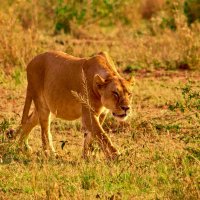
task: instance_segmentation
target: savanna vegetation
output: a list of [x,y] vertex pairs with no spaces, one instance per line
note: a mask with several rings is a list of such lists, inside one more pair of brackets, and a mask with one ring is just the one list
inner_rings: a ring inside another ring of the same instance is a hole
[[[14,199],[18,200],[29,199],[145,199],[193,200],[200,199],[200,84],[200,0],[194,0],[76,0],[5,0],[0,2],[0,200]],[[33,149],[32,153],[20,152],[16,147],[16,142],[13,138],[15,131],[19,125],[23,107],[27,82],[25,69],[28,62],[36,55],[49,50],[59,50],[80,57],[88,57],[100,51],[107,51],[113,59],[119,72],[125,77],[135,76],[135,83],[132,90],[133,95],[132,104],[132,115],[125,123],[119,123],[110,114],[103,127],[123,154],[117,160],[111,162],[106,160],[98,146],[94,144],[94,150],[89,162],[82,160],[81,155],[83,139],[80,120],[68,122],[57,119],[52,121],[52,132],[56,149],[59,154],[58,158],[47,159],[43,154],[41,143],[40,127],[35,127],[30,136],[30,144]]]

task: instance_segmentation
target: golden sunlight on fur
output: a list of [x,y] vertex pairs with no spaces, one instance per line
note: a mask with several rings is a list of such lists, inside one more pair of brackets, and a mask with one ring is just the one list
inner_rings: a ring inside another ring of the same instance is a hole
[[[110,110],[115,118],[122,120],[125,120],[130,112],[131,88],[130,82],[121,77],[118,73],[111,58],[109,57],[107,53],[102,52],[90,58],[79,58],[60,52],[47,52],[37,56],[28,64],[27,71],[27,76],[28,82],[27,91],[21,126],[18,132],[20,135],[19,144],[21,148],[24,143],[29,150],[28,140],[28,136],[33,127],[40,123],[42,134],[42,138],[43,148],[48,155],[51,152],[55,153],[52,141],[52,137],[50,131],[50,116],[52,112],[56,117],[68,120],[74,120],[81,117],[82,121],[82,128],[85,138],[84,137],[83,157],[88,158],[91,143],[95,140],[98,142],[107,158],[112,159],[119,155],[119,151],[115,148],[101,126],[106,116],[106,110]],[[32,101],[34,102],[34,111],[29,114],[29,112]]]

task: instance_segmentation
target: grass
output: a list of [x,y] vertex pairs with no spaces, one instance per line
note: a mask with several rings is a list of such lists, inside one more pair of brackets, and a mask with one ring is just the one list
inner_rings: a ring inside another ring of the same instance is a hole
[[[178,77],[173,74],[173,78],[166,76],[166,74],[155,80],[153,73],[147,77],[141,78],[139,73],[136,77],[136,84],[133,90],[135,98],[133,98],[133,114],[128,123],[118,125],[111,117],[106,121],[105,128],[109,133],[113,141],[119,148],[123,154],[118,161],[112,162],[107,162],[98,150],[88,163],[81,159],[81,154],[83,137],[80,131],[80,122],[78,121],[71,123],[56,119],[52,124],[52,131],[56,148],[60,156],[58,159],[46,160],[42,153],[40,133],[39,127],[35,129],[30,136],[30,144],[33,148],[33,154],[29,155],[17,153],[12,145],[14,143],[7,140],[1,143],[0,151],[2,156],[3,162],[0,166],[0,186],[2,199],[26,199],[30,198],[37,199],[96,199],[94,198],[106,199],[198,199],[199,195],[199,133],[197,128],[193,130],[185,119],[176,122],[182,115],[177,112],[173,112],[166,108],[166,102],[175,102],[181,98],[181,89],[174,89],[183,85],[182,76]],[[6,123],[1,122],[1,129],[5,134],[10,127],[15,128],[19,123],[20,117],[15,115],[7,119]],[[61,144],[62,139],[67,141],[62,151]],[[173,125],[180,123],[180,128],[173,127]],[[167,124],[173,122],[170,128]],[[114,131],[117,124],[117,132]],[[9,107],[5,108],[9,111]]]
[[[178,199],[195,200],[200,198],[200,152],[199,145],[200,141],[199,98],[199,80],[200,74],[199,69],[200,65],[199,58],[200,47],[199,38],[200,23],[195,23],[188,27],[186,18],[178,8],[174,10],[170,7],[158,8],[151,19],[143,20],[137,11],[132,15],[126,15],[133,4],[128,4],[120,11],[124,16],[128,17],[131,24],[126,25],[120,22],[116,25],[102,26],[105,21],[88,25],[86,19],[82,25],[72,20],[70,26],[71,30],[70,34],[58,33],[54,32],[53,10],[56,5],[53,1],[45,4],[44,1],[20,1],[11,3],[5,1],[3,6],[0,6],[0,29],[2,37],[0,39],[0,200],[13,199],[139,199]],[[122,156],[114,162],[107,162],[96,144],[93,154],[88,163],[81,158],[82,152],[83,137],[80,120],[69,122],[57,119],[53,120],[51,128],[55,147],[60,157],[47,160],[43,154],[41,143],[40,127],[35,127],[30,136],[30,144],[33,149],[33,154],[17,152],[15,146],[15,142],[12,138],[13,130],[16,130],[20,122],[24,102],[26,86],[26,77],[25,68],[30,59],[37,54],[49,50],[61,50],[76,56],[89,56],[100,51],[108,51],[118,67],[119,72],[127,77],[133,74],[136,80],[133,89],[132,114],[128,121],[119,125],[110,114],[103,127],[111,138],[113,142],[122,152]],[[162,19],[169,16],[173,17],[176,24],[176,30],[161,26]],[[34,7],[34,16],[28,11]],[[134,4],[135,8],[139,8],[139,2]],[[183,95],[183,90],[188,92]]]

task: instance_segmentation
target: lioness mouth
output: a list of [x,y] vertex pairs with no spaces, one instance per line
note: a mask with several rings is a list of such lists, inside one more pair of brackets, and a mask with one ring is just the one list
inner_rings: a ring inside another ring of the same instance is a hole
[[113,116],[121,118],[123,118],[127,116],[128,115],[124,114],[119,115],[115,113],[113,113]]

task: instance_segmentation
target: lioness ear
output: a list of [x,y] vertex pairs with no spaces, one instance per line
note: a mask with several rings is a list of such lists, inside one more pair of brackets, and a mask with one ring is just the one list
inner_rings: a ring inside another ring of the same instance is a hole
[[105,83],[105,79],[100,76],[101,75],[96,74],[94,77],[94,84],[99,88],[101,88]]
[[134,76],[129,76],[131,77],[126,80],[132,85],[135,85],[135,80]]

